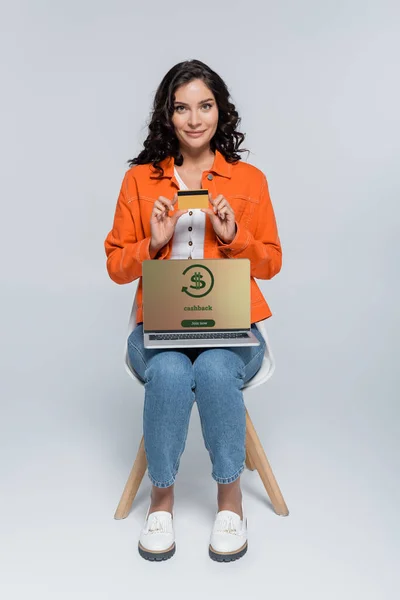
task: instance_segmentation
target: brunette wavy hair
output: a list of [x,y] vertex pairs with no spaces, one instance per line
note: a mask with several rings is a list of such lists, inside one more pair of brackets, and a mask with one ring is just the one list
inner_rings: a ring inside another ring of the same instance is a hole
[[175,93],[178,87],[195,79],[201,79],[214,95],[218,107],[219,115],[217,129],[210,143],[210,148],[214,153],[217,148],[228,162],[232,163],[241,159],[239,153],[249,151],[238,147],[243,143],[245,135],[236,129],[241,121],[233,103],[230,102],[228,88],[220,76],[204,63],[196,59],[178,63],[167,72],[160,84],[155,95],[150,120],[148,127],[149,132],[147,138],[144,142],[144,148],[137,157],[127,161],[130,166],[152,163],[154,169],[162,176],[164,172],[159,163],[168,156],[173,156],[176,164],[179,166],[183,164],[183,158],[171,119],[174,112]]

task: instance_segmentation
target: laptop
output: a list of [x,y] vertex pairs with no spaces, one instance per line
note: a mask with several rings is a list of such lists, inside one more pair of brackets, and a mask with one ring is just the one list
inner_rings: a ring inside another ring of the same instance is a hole
[[169,348],[255,346],[261,344],[251,330],[250,267],[250,259],[195,259],[145,260],[142,264],[143,290],[143,327],[145,348]]

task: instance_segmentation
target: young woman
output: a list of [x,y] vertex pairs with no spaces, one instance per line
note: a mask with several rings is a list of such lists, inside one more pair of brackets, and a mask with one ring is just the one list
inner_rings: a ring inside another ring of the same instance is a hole
[[[281,270],[281,247],[266,178],[262,171],[240,159],[239,148],[245,136],[236,130],[241,118],[230,101],[228,89],[221,77],[201,61],[193,60],[177,64],[168,71],[157,89],[147,138],[139,155],[130,161],[130,169],[125,173],[117,203],[113,226],[105,241],[108,273],[113,281],[122,285],[138,279],[136,327],[128,339],[129,359],[134,370],[145,383],[143,429],[149,476],[152,483],[151,499],[139,540],[139,553],[148,560],[165,560],[175,553],[175,539],[173,515],[174,483],[185,444],[192,407],[195,399],[198,407],[204,440],[212,465],[212,477],[217,483],[217,510],[211,532],[209,554],[214,560],[228,561],[240,558],[247,550],[247,520],[243,512],[240,477],[245,465],[245,409],[241,387],[260,369],[266,344],[255,323],[272,315],[255,279],[270,279]],[[260,346],[165,350],[145,349],[143,345],[142,278],[142,260],[163,260],[188,258],[249,258],[251,265],[251,329],[260,341]],[[177,210],[177,190],[208,188],[210,205],[208,209]]]

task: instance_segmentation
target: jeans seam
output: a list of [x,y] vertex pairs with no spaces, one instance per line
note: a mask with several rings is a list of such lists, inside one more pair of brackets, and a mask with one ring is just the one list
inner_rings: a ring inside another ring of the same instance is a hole
[[[252,362],[260,357],[260,355],[264,355],[265,353],[265,347],[261,350],[254,356],[244,365],[245,370],[246,370],[248,366],[252,364]],[[254,376],[257,374],[255,373],[253,376]]]
[[[180,458],[182,455],[186,440],[185,436],[179,452],[178,453],[178,457],[174,465],[172,470],[173,474],[171,479],[169,479],[166,483],[158,482],[150,473],[150,471],[148,467],[148,473],[151,480],[155,485],[160,484],[164,487],[172,484],[175,480],[178,470],[178,466]],[[187,431],[189,424],[190,420],[191,412],[194,402],[194,398],[193,398],[191,406],[188,412],[188,417],[186,421],[186,425],[185,426]],[[145,419],[146,411],[146,402],[144,402],[143,416],[143,420]],[[146,445],[145,438],[144,440],[145,452],[147,457]]]
[[170,479],[166,482],[160,482],[154,478],[151,474],[149,470],[148,469],[148,474],[151,481],[156,487],[168,487],[174,483],[175,482],[176,474]]
[[215,458],[211,448],[206,432],[206,427],[203,426],[203,420],[201,412],[199,403],[197,403],[198,408],[200,417],[204,440],[205,440],[206,447],[210,455],[210,457],[213,463],[214,463],[214,458]]
[[[174,477],[176,476],[177,472],[178,465],[184,449],[186,441],[186,435],[185,437],[180,450],[178,453],[178,457],[173,468],[174,473],[175,471]],[[190,418],[194,402],[194,396],[192,402],[192,403],[188,412],[188,417],[186,421],[185,427],[187,432],[189,426]]]
[[[128,344],[131,348],[135,349],[138,354],[140,357],[143,363],[145,371],[146,371],[147,368],[147,364],[142,354],[142,353],[138,347],[128,339]],[[129,354],[128,355],[129,357]]]
[[244,462],[242,465],[232,476],[228,477],[221,477],[217,476],[213,471],[212,476],[218,483],[229,483],[233,481],[238,478],[240,474],[244,471]]

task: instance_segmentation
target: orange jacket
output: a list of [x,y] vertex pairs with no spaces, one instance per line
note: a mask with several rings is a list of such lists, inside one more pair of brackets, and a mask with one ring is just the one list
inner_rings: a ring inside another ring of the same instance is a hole
[[[210,190],[213,199],[219,194],[223,194],[235,213],[237,229],[236,236],[230,244],[224,244],[217,238],[207,214],[204,244],[204,258],[248,258],[251,262],[251,322],[256,322],[271,316],[271,312],[254,278],[263,279],[270,279],[280,271],[282,262],[282,252],[274,213],[269,194],[267,181],[264,173],[254,166],[244,162],[228,163],[220,152],[216,149],[213,167],[202,173],[202,188]],[[162,195],[172,200],[176,191],[180,189],[174,174],[174,157],[168,157],[160,163],[164,170],[164,176],[160,179],[151,164],[135,165],[125,173],[117,202],[112,230],[108,234],[104,242],[107,259],[107,268],[110,278],[118,284],[130,283],[140,277],[137,293],[137,308],[136,319],[138,323],[143,320],[142,299],[142,261],[150,259],[149,248],[151,236],[150,219],[154,202]],[[173,237],[168,244],[161,249],[157,256],[158,260],[169,259]]]

